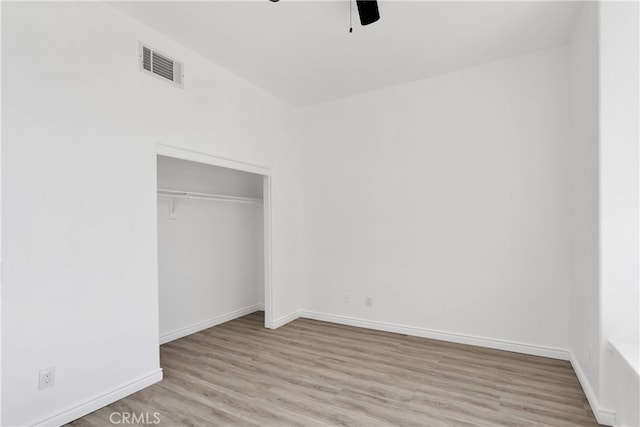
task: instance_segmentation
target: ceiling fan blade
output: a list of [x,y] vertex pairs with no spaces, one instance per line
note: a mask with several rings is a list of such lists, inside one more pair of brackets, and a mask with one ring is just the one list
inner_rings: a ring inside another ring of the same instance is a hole
[[377,2],[376,0],[356,0],[358,10],[360,18],[360,21],[363,26],[368,25],[379,20],[380,17]]

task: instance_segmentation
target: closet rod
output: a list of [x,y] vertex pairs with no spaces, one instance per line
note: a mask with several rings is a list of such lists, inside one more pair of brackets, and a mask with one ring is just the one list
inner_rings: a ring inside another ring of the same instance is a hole
[[187,191],[164,189],[158,189],[157,193],[159,197],[187,199],[231,202],[248,203],[254,203],[263,204],[263,199],[245,197],[214,194],[193,192]]

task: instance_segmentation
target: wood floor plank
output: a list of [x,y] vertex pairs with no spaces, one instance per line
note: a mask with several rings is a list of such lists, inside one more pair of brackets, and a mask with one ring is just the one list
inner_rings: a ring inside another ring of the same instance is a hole
[[334,324],[301,318],[276,330],[264,329],[264,313],[257,312],[161,346],[161,364],[165,374],[163,381],[71,423],[75,427],[113,426],[113,413],[146,414],[148,420],[154,421],[154,413],[158,412],[161,426],[368,426],[597,426],[596,421],[570,364],[564,361]]

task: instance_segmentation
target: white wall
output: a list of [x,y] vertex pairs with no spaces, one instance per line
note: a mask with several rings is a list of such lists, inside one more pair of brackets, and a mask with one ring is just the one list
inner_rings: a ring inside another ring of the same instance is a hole
[[594,2],[585,2],[581,7],[571,32],[570,49],[571,151],[571,232],[572,254],[571,261],[572,271],[571,314],[571,349],[595,396],[599,393],[600,334],[599,281],[599,208],[598,169],[599,135],[598,94],[598,4]]
[[631,406],[629,396],[640,396],[639,375],[616,357],[609,343],[612,338],[622,343],[620,348],[638,348],[640,323],[639,308],[640,301],[638,236],[638,179],[638,120],[640,112],[638,98],[639,11],[637,2],[588,2],[583,5],[574,25],[570,42],[572,135],[571,155],[572,183],[572,249],[571,348],[574,355],[574,366],[599,422],[625,425],[624,417],[637,420],[639,411],[637,398]]
[[[103,3],[4,3],[2,7],[2,209],[3,282],[2,295],[2,425],[35,424],[70,409],[53,421],[61,424],[106,400],[74,408],[107,393],[141,378],[157,379],[158,359],[158,304],[156,196],[156,143],[168,144],[272,168],[274,317],[278,318],[297,309],[297,287],[294,182],[286,153],[290,152],[285,123],[295,119],[294,109]],[[138,71],[138,44],[140,40],[185,62],[185,90],[181,90]],[[39,392],[37,388],[39,369],[56,366],[56,386]]]
[[[263,204],[217,201],[174,199],[172,220],[169,216],[170,199],[158,197],[159,324],[161,341],[175,339],[221,322],[236,313],[252,309],[264,304],[263,217]],[[262,199],[263,177],[255,174],[158,156],[158,188],[257,198]]]
[[[303,109],[306,131],[301,152],[304,175],[299,206],[304,269],[307,273],[305,309],[319,312],[566,350],[569,346],[570,244],[568,48],[560,47]],[[374,307],[365,308],[365,296],[374,297]],[[350,304],[343,303],[343,294],[351,295]]]
[[[2,395],[2,342],[1,338],[2,324],[2,305],[1,303],[2,297],[2,244],[2,171],[1,173],[2,165],[2,137],[3,133],[2,128],[2,120],[0,120],[0,396]],[[0,425],[2,418],[2,399],[0,398]],[[0,4],[0,24],[2,21],[2,4]],[[2,84],[0,83],[0,101],[2,99]],[[0,50],[2,45],[2,33],[0,30]],[[2,68],[0,65],[0,82],[2,81]],[[2,117],[2,103],[0,102],[0,117]]]
[[601,403],[607,407],[613,407],[615,392],[615,357],[609,345],[609,340],[616,339],[639,345],[640,324],[639,231],[639,152],[638,148],[640,111],[638,76],[640,72],[639,62],[640,46],[639,4],[635,2],[601,2],[599,20],[600,30],[600,78],[599,83],[600,111],[600,253],[601,367],[600,377],[601,387]]

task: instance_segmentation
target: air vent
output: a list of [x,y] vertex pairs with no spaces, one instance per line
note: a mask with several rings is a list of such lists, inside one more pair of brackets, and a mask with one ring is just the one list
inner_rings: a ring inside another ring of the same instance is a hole
[[141,71],[148,73],[171,83],[181,88],[184,88],[183,81],[184,77],[183,70],[183,64],[156,50],[144,44],[140,43],[140,67]]

